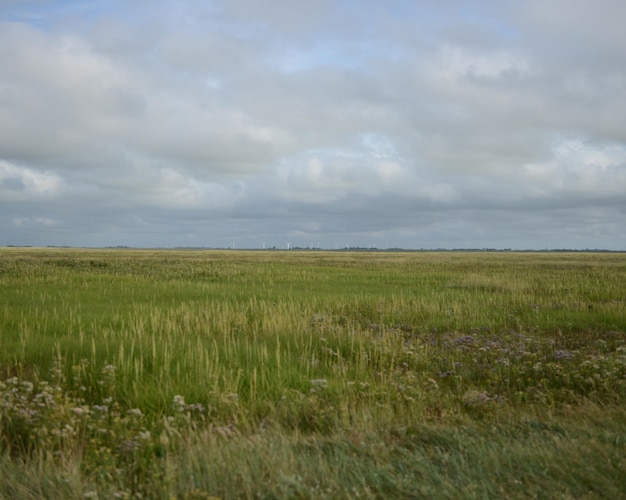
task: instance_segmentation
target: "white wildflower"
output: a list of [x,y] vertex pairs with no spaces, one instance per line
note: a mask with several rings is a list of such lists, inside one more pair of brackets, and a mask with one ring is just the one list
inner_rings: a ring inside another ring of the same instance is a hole
[[34,387],[32,383],[28,381],[22,381],[21,383],[21,387],[23,388],[25,392],[29,393],[32,392],[33,388]]
[[142,441],[146,441],[150,439],[151,435],[150,431],[146,430],[145,430],[138,433],[138,439]]
[[328,386],[328,380],[326,379],[312,379],[310,382],[313,387],[324,388]]

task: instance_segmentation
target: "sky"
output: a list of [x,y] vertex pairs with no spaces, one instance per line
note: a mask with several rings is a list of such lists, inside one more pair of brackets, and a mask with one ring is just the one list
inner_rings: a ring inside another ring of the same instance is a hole
[[626,4],[621,0],[308,0],[186,0],[173,2],[161,0],[0,0],[0,245],[277,248],[312,247],[559,249],[626,250]]

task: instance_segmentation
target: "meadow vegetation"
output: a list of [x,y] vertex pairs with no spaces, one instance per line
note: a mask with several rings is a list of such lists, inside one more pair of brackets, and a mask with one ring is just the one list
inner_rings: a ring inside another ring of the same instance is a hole
[[626,253],[408,253],[392,252],[92,250],[0,248],[0,498],[626,498]]

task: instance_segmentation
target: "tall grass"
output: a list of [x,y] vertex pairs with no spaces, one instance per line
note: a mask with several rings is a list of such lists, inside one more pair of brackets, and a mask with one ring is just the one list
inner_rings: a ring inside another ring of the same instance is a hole
[[0,496],[49,497],[136,495],[156,497],[379,497],[619,496],[624,486],[626,367],[626,257],[616,254],[260,252],[6,249],[0,250],[0,446],[2,450]]

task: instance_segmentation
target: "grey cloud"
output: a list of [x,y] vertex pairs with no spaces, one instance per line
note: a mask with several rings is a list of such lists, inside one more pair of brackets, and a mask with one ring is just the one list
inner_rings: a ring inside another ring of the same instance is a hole
[[259,246],[260,241],[321,241],[332,247],[342,237],[359,246],[385,240],[389,246],[623,247],[626,170],[624,37],[618,22],[621,5],[605,0],[602,8],[579,2],[467,2],[311,3],[304,6],[284,2],[237,2],[137,2],[132,4],[92,2],[58,11],[52,4],[0,5],[9,22],[0,23],[0,206],[1,243],[60,244],[131,244],[139,246],[224,245]]

